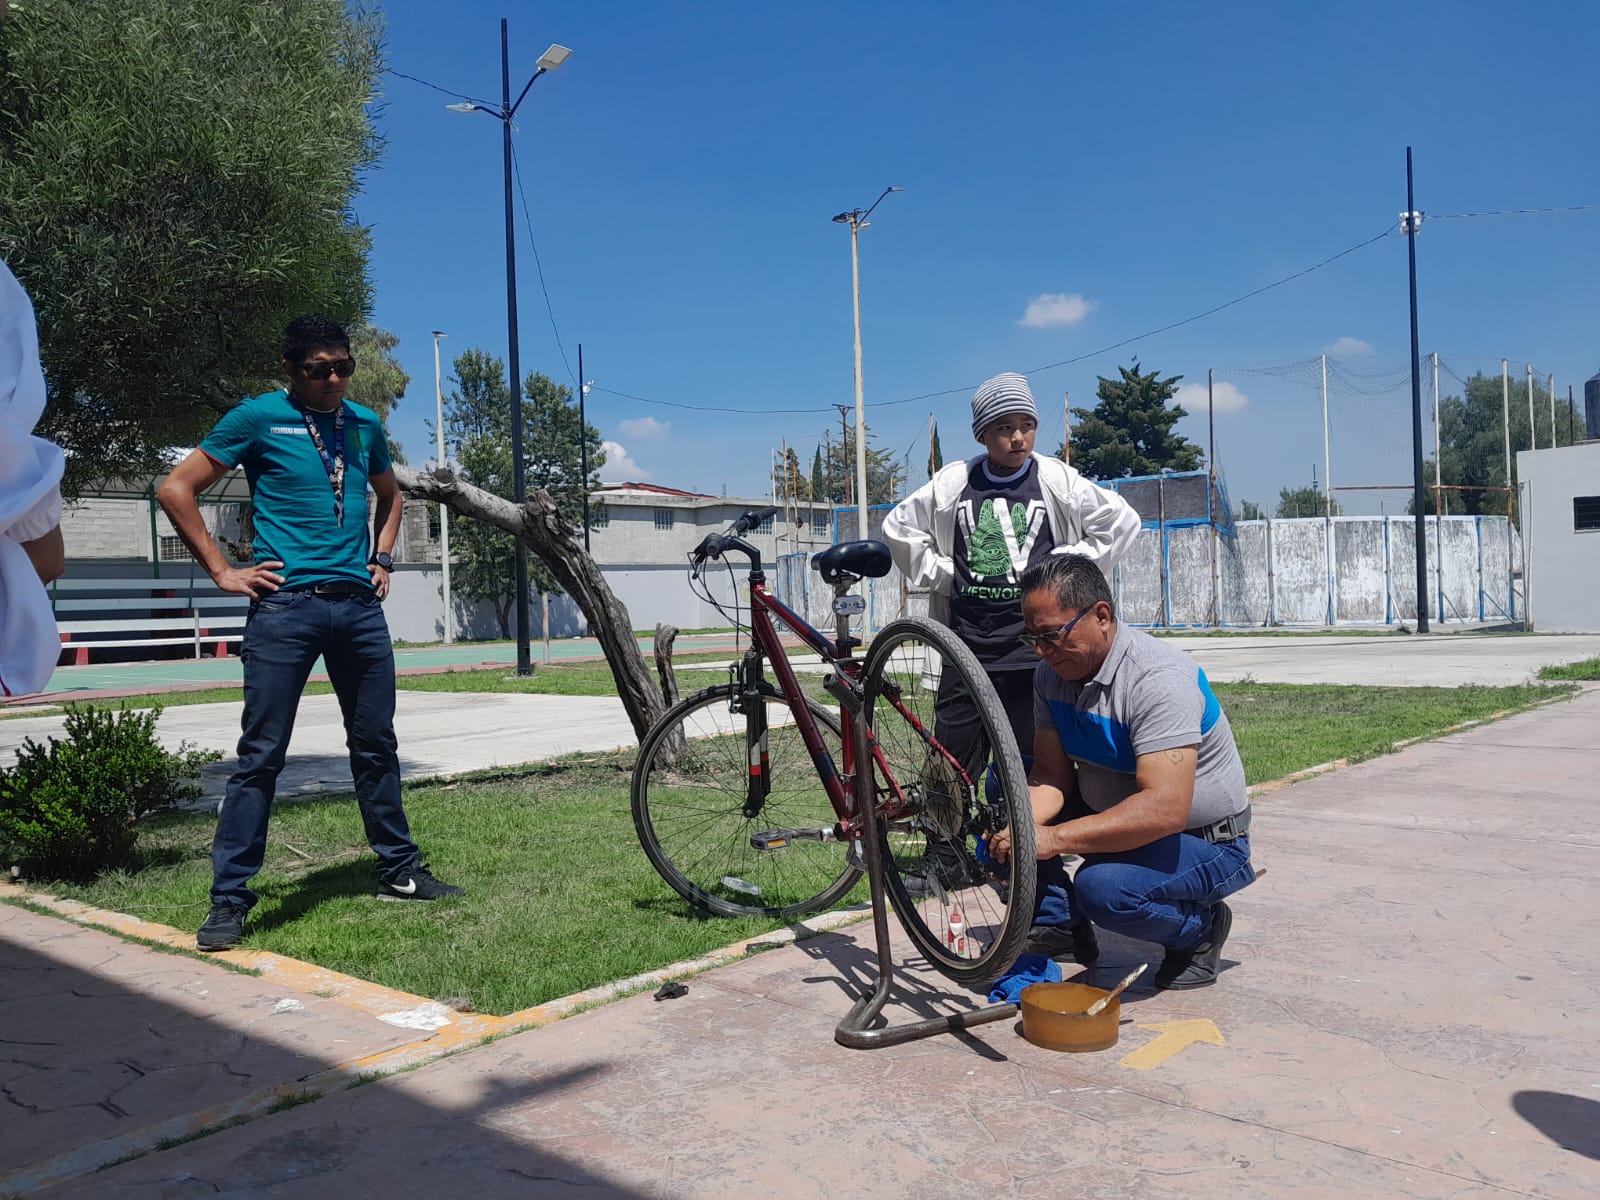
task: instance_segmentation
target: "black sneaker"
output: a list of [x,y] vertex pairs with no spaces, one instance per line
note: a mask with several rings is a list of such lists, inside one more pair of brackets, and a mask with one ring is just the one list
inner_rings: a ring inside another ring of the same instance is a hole
[[1090,921],[1084,920],[1073,926],[1033,926],[1021,952],[1027,954],[1037,954],[1059,961],[1070,959],[1084,966],[1091,966],[1097,961],[1100,952],[1094,928]]
[[208,917],[197,933],[196,947],[202,951],[215,951],[229,949],[237,945],[242,939],[244,921],[248,910],[247,906],[231,901],[217,901],[212,904]]
[[1225,903],[1219,902],[1212,908],[1212,925],[1204,941],[1192,950],[1168,950],[1153,980],[1155,989],[1186,990],[1210,986],[1216,982],[1220,961],[1220,953],[1231,929],[1231,911]]
[[944,841],[929,846],[918,865],[905,873],[901,880],[906,892],[914,900],[960,890],[972,884],[982,882],[984,878],[982,870],[963,843]]
[[424,865],[411,869],[407,875],[395,880],[379,882],[378,898],[388,900],[429,901],[466,894],[465,889],[438,881]]

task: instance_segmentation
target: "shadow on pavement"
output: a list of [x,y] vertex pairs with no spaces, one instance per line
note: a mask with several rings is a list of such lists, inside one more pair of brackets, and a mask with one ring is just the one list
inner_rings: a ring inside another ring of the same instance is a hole
[[1600,1161],[1600,1101],[1561,1093],[1545,1091],[1520,1091],[1512,1096],[1512,1106],[1518,1114],[1552,1141],[1565,1149]]
[[369,1182],[374,1141],[388,1130],[405,1129],[409,1141],[391,1146],[385,1182],[404,1190],[406,1161],[446,1171],[452,1194],[477,1197],[542,1194],[541,1186],[627,1200],[639,1194],[568,1160],[493,1129],[489,1113],[543,1094],[594,1085],[606,1068],[580,1064],[547,1073],[531,1068],[526,1082],[497,1079],[471,1098],[454,1097],[437,1108],[381,1079],[351,1094],[337,1123],[319,1120],[315,1103],[261,1116],[231,1134],[251,1133],[251,1145],[232,1162],[225,1179],[204,1180],[185,1170],[190,1146],[211,1147],[212,1138],[170,1145],[193,1129],[189,1114],[218,1114],[273,1089],[312,1079],[356,1054],[402,1044],[417,1036],[329,1002],[284,1000],[262,982],[188,959],[172,959],[104,937],[87,947],[88,966],[75,965],[48,953],[51,943],[85,932],[62,921],[62,939],[46,934],[37,946],[0,938],[0,1131],[0,1198],[28,1194],[53,1186],[52,1196],[87,1195],[89,1172],[167,1139],[167,1147],[93,1176],[93,1195],[118,1197],[232,1193],[290,1187],[305,1195],[321,1194],[315,1178],[339,1173],[366,1158]]

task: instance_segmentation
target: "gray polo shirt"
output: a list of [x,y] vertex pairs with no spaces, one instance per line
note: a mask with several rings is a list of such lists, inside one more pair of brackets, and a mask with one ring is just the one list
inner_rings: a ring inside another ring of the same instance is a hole
[[1135,773],[1137,757],[1166,749],[1199,746],[1190,828],[1207,825],[1247,809],[1245,776],[1230,727],[1202,669],[1188,655],[1120,621],[1106,661],[1093,678],[1079,685],[1062,679],[1047,662],[1040,662],[1034,677],[1034,727],[1058,732],[1067,756],[1077,763],[1082,798],[1093,811],[1105,811],[1137,791]]

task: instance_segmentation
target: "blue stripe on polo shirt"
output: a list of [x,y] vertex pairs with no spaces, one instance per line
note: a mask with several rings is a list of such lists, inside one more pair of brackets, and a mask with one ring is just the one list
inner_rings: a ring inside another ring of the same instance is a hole
[[1212,690],[1204,670],[1197,668],[1198,678],[1198,685],[1205,702],[1202,716],[1201,729],[1202,735],[1210,731],[1221,717],[1220,705]]
[[1070,702],[1049,700],[1049,706],[1066,754],[1109,770],[1132,774],[1136,768],[1136,759],[1128,726],[1104,716],[1080,711]]

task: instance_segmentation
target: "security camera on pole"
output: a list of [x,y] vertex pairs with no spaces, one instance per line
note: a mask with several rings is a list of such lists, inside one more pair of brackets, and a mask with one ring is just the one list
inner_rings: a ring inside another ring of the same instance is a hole
[[833,216],[833,221],[851,226],[853,308],[854,318],[854,373],[856,428],[856,504],[858,516],[858,538],[865,541],[868,536],[866,451],[861,333],[858,237],[861,229],[867,227],[867,219],[886,196],[906,189],[892,186],[886,188],[869,208],[852,210]]

